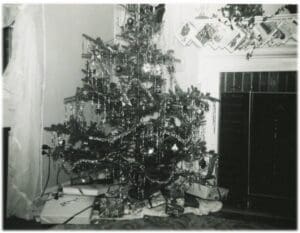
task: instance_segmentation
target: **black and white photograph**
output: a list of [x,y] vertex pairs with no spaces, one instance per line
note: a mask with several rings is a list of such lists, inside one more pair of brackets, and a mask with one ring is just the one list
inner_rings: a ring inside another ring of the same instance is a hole
[[185,230],[297,230],[298,216],[297,184],[298,82],[298,3],[282,1],[270,2],[196,2],[172,1],[68,2],[5,2],[1,3],[2,19],[2,230]]

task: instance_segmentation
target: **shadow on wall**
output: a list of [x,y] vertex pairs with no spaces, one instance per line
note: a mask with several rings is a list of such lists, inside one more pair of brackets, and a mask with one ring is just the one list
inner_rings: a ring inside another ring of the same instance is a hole
[[[81,85],[81,78],[83,78],[81,71],[84,65],[81,57],[82,49],[82,32],[94,37],[101,37],[105,41],[109,40],[113,38],[113,11],[114,5],[108,4],[95,5],[71,4],[65,5],[59,4],[45,4],[45,16],[46,60],[46,80],[44,110],[44,127],[49,126],[58,122],[63,122],[65,112],[63,100],[67,97],[71,96],[75,94],[76,87]],[[51,173],[48,187],[56,186],[56,178],[57,168],[51,164]],[[43,184],[44,186],[48,173],[48,158],[44,155],[43,162]],[[44,136],[43,143],[51,146],[51,134],[44,131]],[[70,178],[62,172],[59,181],[62,182],[66,181]]]

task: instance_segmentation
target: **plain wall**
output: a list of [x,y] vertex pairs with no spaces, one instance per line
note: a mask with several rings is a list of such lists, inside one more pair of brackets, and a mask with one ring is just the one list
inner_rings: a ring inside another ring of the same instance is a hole
[[[75,95],[76,87],[81,86],[81,80],[83,77],[81,70],[83,68],[83,59],[81,58],[83,38],[82,32],[94,38],[100,37],[105,41],[113,39],[113,5],[107,4],[100,4],[96,5],[86,4],[47,4],[45,5],[46,57],[46,83],[44,95],[44,127],[63,122],[65,114],[64,103],[64,98]],[[51,162],[51,172],[48,187],[56,185],[56,179],[57,165]],[[44,157],[43,162],[43,185],[45,183],[48,172],[48,158]],[[44,143],[50,144],[50,133],[44,132]],[[68,177],[62,173],[60,177],[60,182],[66,181]]]

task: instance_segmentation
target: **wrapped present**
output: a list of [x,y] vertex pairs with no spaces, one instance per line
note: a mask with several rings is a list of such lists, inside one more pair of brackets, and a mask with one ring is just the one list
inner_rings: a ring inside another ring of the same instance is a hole
[[93,224],[97,224],[99,223],[101,219],[100,217],[99,210],[92,210],[90,218],[90,223]]
[[142,212],[143,212],[144,217],[150,216],[163,217],[167,217],[168,215],[166,213],[166,204],[165,204],[152,208],[150,208],[150,209],[146,207],[144,207]]
[[166,206],[166,214],[170,216],[177,217],[183,214],[184,212],[184,198],[178,198],[176,199],[168,199]]
[[[40,215],[40,219],[42,224],[61,224],[69,219],[71,220],[66,224],[90,224],[90,216],[93,208],[88,208],[93,205],[95,197],[89,196],[65,195],[57,199],[52,199],[46,202]],[[82,213],[78,214],[80,211],[84,211]],[[75,218],[70,219],[72,216]]]
[[181,215],[184,211],[184,207],[185,203],[184,192],[182,196],[181,194],[180,197],[176,196],[177,197],[171,196],[170,195],[167,199],[166,204],[166,213],[171,216],[177,216]]
[[184,213],[193,213],[193,214],[201,216],[202,215],[208,215],[209,213],[213,213],[217,212],[221,210],[223,205],[222,202],[213,200],[208,200],[198,199],[199,205],[200,206],[196,208],[194,207],[185,207]]
[[178,170],[189,171],[195,170],[194,166],[193,168],[194,164],[190,161],[186,161],[182,160],[183,161],[179,161],[176,166],[177,166],[177,168]]
[[108,197],[118,197],[123,199],[127,198],[128,194],[128,187],[129,189],[128,185],[124,185],[114,184],[113,185],[109,185],[109,187],[105,195]]
[[205,179],[205,185],[212,186],[216,186],[217,185],[217,181],[215,177],[207,179]]
[[63,188],[63,192],[64,194],[75,195],[95,196],[106,193],[108,189],[109,186],[107,185],[96,185],[90,184],[92,185],[82,185],[68,186],[64,186]]
[[208,200],[198,199],[199,203],[199,212],[205,214],[214,213],[220,211],[222,209],[223,205],[221,201],[212,200]]
[[141,212],[141,210],[142,212],[145,205],[145,202],[143,201],[136,201],[132,202],[128,200],[128,201],[125,202],[124,207],[124,214],[127,215],[137,214]]
[[189,207],[198,208],[199,206],[199,202],[197,198],[193,195],[191,195],[187,193],[185,193],[184,200],[184,207]]
[[186,192],[189,194],[199,197],[203,199],[212,200],[222,200],[227,198],[229,190],[225,188],[223,188],[216,186],[206,186],[202,184],[198,183],[191,183],[190,187],[189,188]]
[[98,213],[100,218],[116,218],[120,217],[124,215],[124,200],[120,198],[109,197],[101,196],[97,196],[94,203],[93,211]]
[[124,201],[124,215],[117,217],[106,217],[100,216],[100,211],[96,209],[93,210],[91,216],[91,224],[101,224],[101,220],[105,219],[114,220],[126,220],[141,219],[144,217],[144,213],[145,203],[140,201],[134,202],[130,202],[129,200],[125,200],[127,201]]
[[159,191],[155,193],[150,196],[147,202],[147,207],[149,208],[153,208],[166,203],[166,201],[164,197],[161,192],[162,191]]
[[210,152],[212,153],[207,153],[203,155],[203,158],[198,161],[199,167],[199,172],[202,177],[207,178],[215,177],[216,175],[216,169],[218,161],[218,156],[216,153]]
[[212,151],[209,152],[204,154],[201,158],[193,160],[194,161],[181,161],[177,163],[177,169],[180,173],[180,171],[185,171],[192,172],[199,175],[202,179],[212,179],[212,178],[216,179],[216,172],[218,164],[218,154],[217,154]]
[[164,188],[164,190],[163,190],[166,197],[171,198],[182,198],[184,197],[184,193],[186,189],[187,186],[184,184],[186,183],[183,177],[181,175],[175,182],[171,184]]
[[89,175],[85,175],[83,176],[79,176],[73,177],[70,179],[71,185],[83,185],[90,184],[92,183],[92,179]]
[[71,185],[76,185],[95,184],[112,184],[113,182],[113,173],[110,169],[106,168],[99,171],[93,172],[86,172],[82,174],[71,178]]

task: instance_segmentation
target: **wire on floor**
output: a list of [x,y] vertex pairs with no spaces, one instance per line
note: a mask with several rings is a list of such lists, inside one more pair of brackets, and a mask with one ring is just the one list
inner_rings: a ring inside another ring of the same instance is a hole
[[62,223],[63,224],[67,224],[69,222],[78,215],[87,210],[90,208],[92,208],[94,204],[93,204],[89,206],[88,206],[80,211],[76,213],[72,216]]

